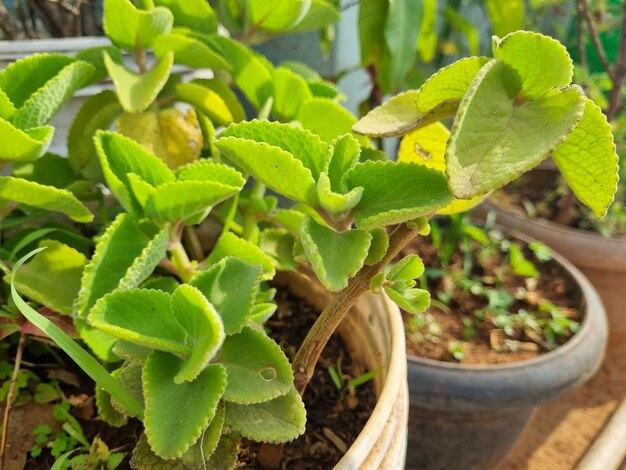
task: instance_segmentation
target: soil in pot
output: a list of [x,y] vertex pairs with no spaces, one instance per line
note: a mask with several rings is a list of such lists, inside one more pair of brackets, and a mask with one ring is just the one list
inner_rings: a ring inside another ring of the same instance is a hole
[[[331,469],[343,456],[362,430],[376,404],[376,395],[373,383],[367,379],[356,387],[346,387],[341,391],[329,373],[330,368],[340,372],[345,384],[351,379],[364,376],[367,371],[349,356],[348,349],[339,335],[334,335],[323,352],[312,380],[303,398],[307,409],[307,427],[304,435],[285,446],[282,469]],[[128,453],[118,469],[130,468],[129,462],[131,451],[141,432],[141,424],[134,420],[123,428],[113,428],[98,418],[93,399],[93,383],[63,353],[59,352],[67,366],[67,372],[78,378],[81,389],[62,383],[62,391],[72,402],[81,404],[72,408],[72,414],[79,422],[89,443],[97,436],[101,437],[110,448]],[[278,310],[266,325],[289,357],[293,356],[319,312],[304,300],[281,287],[277,295]],[[10,446],[17,451],[13,458],[19,458],[26,469],[39,469],[50,468],[54,460],[46,448],[38,457],[24,456],[34,444],[32,430],[39,424],[47,424],[51,412],[52,404],[44,410],[37,404],[31,402],[14,409],[9,440]],[[238,468],[260,468],[256,461],[259,444],[245,441],[241,444]],[[29,364],[49,361],[44,358],[30,358],[26,356],[24,360]],[[27,430],[23,429],[23,424],[30,421],[36,423]],[[11,468],[23,468],[19,465]]]

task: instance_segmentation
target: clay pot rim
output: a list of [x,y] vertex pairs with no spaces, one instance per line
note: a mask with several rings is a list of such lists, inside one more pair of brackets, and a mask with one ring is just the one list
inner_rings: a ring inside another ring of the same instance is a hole
[[[592,328],[592,317],[606,317],[605,309],[596,290],[584,274],[562,255],[550,248],[553,259],[572,279],[578,286],[582,295],[582,308],[584,315],[580,330],[566,343],[554,350],[533,358],[502,364],[462,364],[436,360],[413,355],[407,352],[407,358],[409,365],[428,367],[460,372],[468,371],[487,374],[497,371],[506,371],[539,366],[561,360],[573,350],[578,348]],[[533,238],[523,234],[517,233],[511,235],[527,244],[534,242]]]

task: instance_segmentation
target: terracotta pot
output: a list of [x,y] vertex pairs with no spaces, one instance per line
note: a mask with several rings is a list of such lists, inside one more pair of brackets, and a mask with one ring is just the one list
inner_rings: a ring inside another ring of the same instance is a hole
[[[383,371],[374,378],[374,385],[378,398],[376,406],[362,431],[343,457],[334,468],[338,470],[373,470],[380,469],[397,470],[403,468],[405,459],[407,436],[408,407],[407,366],[403,323],[398,307],[383,295],[375,296],[366,294],[345,318],[338,330],[345,342],[353,358],[369,370],[381,367]],[[307,299],[312,305],[321,310],[331,296],[323,287],[316,283],[301,277],[289,276],[289,283],[294,293]]]
[[524,215],[520,211],[505,209],[488,201],[477,208],[476,215],[484,217],[490,210],[497,214],[496,222],[503,227],[526,234],[543,242],[554,250],[563,255],[585,274],[597,290],[605,306],[609,321],[609,350],[615,350],[626,343],[626,324],[624,307],[626,303],[626,238],[607,238],[595,233],[571,228],[540,219],[532,219]]
[[[593,375],[601,364],[606,347],[608,331],[605,311],[596,291],[584,275],[563,257],[554,252],[554,259],[563,269],[565,275],[578,285],[582,299],[581,304],[584,314],[580,330],[566,343],[556,350],[532,359],[507,364],[481,365],[470,365],[451,363],[409,356],[408,361],[408,372],[410,395],[410,413],[407,461],[406,469],[448,470],[476,468],[491,469],[507,454],[521,434],[536,405],[555,399],[581,385]],[[530,241],[523,236],[522,241]]]

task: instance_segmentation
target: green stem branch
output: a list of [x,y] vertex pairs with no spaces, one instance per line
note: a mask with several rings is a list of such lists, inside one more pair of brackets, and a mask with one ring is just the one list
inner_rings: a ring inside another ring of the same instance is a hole
[[170,230],[170,239],[168,249],[171,255],[171,261],[182,281],[186,282],[190,281],[193,274],[193,266],[181,242],[182,227],[182,223],[180,224],[173,224]]
[[6,449],[8,438],[10,413],[15,394],[18,376],[20,369],[23,352],[26,339],[26,335],[21,333],[17,349],[15,360],[13,373],[5,405],[2,427],[2,436],[0,446],[0,470],[4,469]]

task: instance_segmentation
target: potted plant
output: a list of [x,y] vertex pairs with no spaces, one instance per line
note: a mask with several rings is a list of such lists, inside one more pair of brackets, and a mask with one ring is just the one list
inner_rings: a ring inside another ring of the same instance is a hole
[[[78,198],[94,200],[97,215],[95,249],[85,254],[64,242],[42,241],[42,249],[14,262],[10,274],[12,308],[53,338],[96,382],[100,414],[113,424],[135,416],[144,422],[145,435],[136,446],[133,461],[136,467],[167,465],[233,464],[240,436],[268,443],[287,442],[304,432],[305,411],[300,395],[306,390],[324,346],[355,305],[370,289],[383,289],[397,300],[424,309],[429,293],[413,287],[416,263],[413,257],[386,273],[384,268],[413,237],[428,230],[427,218],[454,200],[445,175],[417,164],[388,161],[364,139],[348,132],[355,119],[337,105],[335,89],[304,72],[273,67],[235,40],[194,30],[195,18],[161,7],[138,9],[127,0],[106,0],[105,29],[116,46],[133,51],[139,72],[126,68],[110,50],[88,62],[59,56],[34,56],[11,65],[0,74],[4,132],[21,138],[3,149],[2,159],[29,163],[23,171],[2,177],[3,226],[17,226],[24,215],[41,223],[41,209],[62,212],[78,222],[90,223],[95,217]],[[406,433],[403,340],[397,310],[380,311],[381,341],[356,341],[362,356],[385,358],[378,383],[382,393],[372,420],[338,464],[339,468],[395,466],[403,458]],[[273,313],[272,290],[261,284],[273,277],[276,266],[307,264],[325,288],[336,293],[310,329],[291,364],[260,326]],[[83,106],[71,128],[68,161],[41,155],[52,131],[45,123],[69,95],[98,72],[111,76],[117,92],[102,93]],[[101,360],[123,360],[112,374],[47,318],[22,299],[72,316],[79,336]],[[577,87],[552,91],[568,120],[553,131],[564,139],[581,118],[585,102]],[[220,71],[216,79],[182,82],[169,78],[172,62],[204,66]],[[240,105],[222,76],[226,73],[259,111],[261,119],[244,122]],[[514,90],[516,78],[504,61],[470,60],[484,74],[505,74]],[[193,226],[210,219],[218,222],[207,254]],[[268,468],[279,463],[280,449],[265,445],[257,457]],[[355,339],[378,336],[370,327],[374,309],[351,318],[367,332]],[[276,199],[265,194],[266,187],[298,203],[291,209],[276,208]],[[13,256],[50,232],[21,238]],[[150,69],[143,60],[146,48],[153,48],[159,61]],[[17,79],[33,69],[39,84]],[[263,119],[270,114],[278,120],[297,120],[301,127]],[[436,101],[441,89],[434,78],[430,95]],[[182,102],[192,106],[186,115],[172,105]],[[248,192],[243,190],[246,175],[256,180]],[[500,174],[486,186],[505,184]],[[57,188],[60,170],[67,188]],[[470,188],[470,196],[492,188]],[[529,166],[537,162],[535,153],[527,158]],[[171,31],[175,19],[185,26]],[[386,348],[365,348],[374,342]],[[116,131],[107,130],[114,120]]]
[[[589,278],[600,294],[609,316],[610,328],[610,349],[619,350],[626,336],[626,328],[622,319],[622,306],[624,299],[621,287],[626,279],[626,243],[624,227],[624,186],[622,177],[613,204],[607,211],[593,211],[576,201],[576,188],[568,189],[566,181],[558,177],[556,167],[550,160],[540,170],[536,170],[494,195],[478,209],[478,215],[484,217],[488,211],[495,211],[500,224],[543,241],[572,262]],[[584,36],[579,31],[578,60],[580,67],[579,74],[585,82],[585,89],[599,102],[612,125],[620,154],[623,140],[623,118],[620,114],[623,98],[623,87],[626,76],[621,65],[626,57],[626,44],[622,43],[614,52],[610,51],[609,57],[615,57],[615,66],[609,63],[595,18],[605,15],[607,26],[611,21],[620,25],[605,33],[613,41],[623,27],[614,15],[623,10],[617,5],[608,6],[611,11],[596,15],[584,1],[577,1],[578,9],[578,21],[582,27],[587,24],[588,34]],[[596,67],[604,68],[603,72],[588,73],[587,61]],[[624,165],[622,160],[619,166],[619,174],[623,177]],[[556,166],[562,167],[562,163],[555,159]],[[595,52],[595,56],[587,58],[589,52]]]
[[[436,169],[447,176],[452,193],[459,199],[440,211],[454,214],[476,204],[490,191],[510,181],[551,155],[562,168],[563,176],[583,202],[600,214],[607,210],[616,188],[617,158],[609,126],[604,115],[571,81],[573,68],[566,51],[557,41],[536,33],[516,32],[493,41],[493,59],[481,58],[463,59],[441,70],[419,89],[399,95],[368,114],[354,126],[355,131],[372,136],[406,135],[400,146],[399,161],[409,160]],[[409,358],[409,377],[413,416],[410,424],[411,446],[418,456],[412,464],[440,468],[459,468],[494,465],[514,443],[536,404],[554,398],[588,379],[601,362],[606,338],[606,326],[602,305],[584,277],[564,259],[557,258],[566,277],[574,278],[586,299],[583,326],[574,338],[555,350],[540,357],[506,365],[465,366],[415,357]],[[577,89],[579,102],[567,111],[565,96]],[[524,50],[537,51],[539,61],[524,58]],[[552,73],[536,68],[539,62],[553,64]],[[437,121],[454,117],[451,131]],[[444,434],[448,438],[438,442],[430,437]],[[564,364],[575,364],[581,368],[568,369]],[[488,446],[481,441],[483,437],[490,442]],[[583,167],[587,177],[580,178]]]

